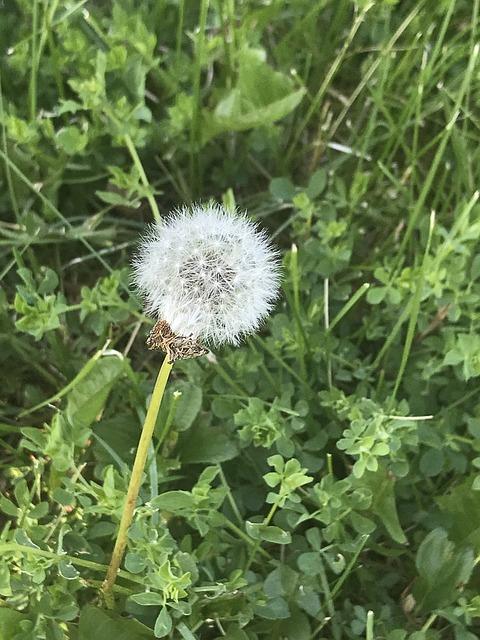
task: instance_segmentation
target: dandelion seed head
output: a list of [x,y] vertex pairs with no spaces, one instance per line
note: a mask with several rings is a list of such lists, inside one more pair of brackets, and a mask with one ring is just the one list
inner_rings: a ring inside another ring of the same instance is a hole
[[232,214],[218,204],[208,204],[182,208],[159,224],[152,225],[143,239],[133,263],[135,283],[145,300],[147,311],[168,323],[174,333],[180,336],[189,336],[214,345],[225,343],[238,344],[243,337],[257,330],[270,311],[278,294],[280,275],[278,256],[264,232],[244,214]]

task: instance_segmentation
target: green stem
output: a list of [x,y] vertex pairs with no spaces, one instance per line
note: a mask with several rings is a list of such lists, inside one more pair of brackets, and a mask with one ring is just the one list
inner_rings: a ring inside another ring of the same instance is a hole
[[57,401],[72,390],[81,380],[87,376],[93,368],[98,360],[104,355],[108,345],[108,341],[100,350],[96,352],[73,379],[61,390],[52,396],[32,407],[23,410],[19,415],[20,418],[35,412],[44,407]]
[[194,100],[193,111],[190,134],[190,173],[194,191],[198,191],[199,183],[199,165],[198,150],[200,146],[201,97],[201,78],[202,66],[204,55],[206,23],[209,4],[209,0],[201,0],[199,17],[198,36],[195,57],[195,64],[193,74],[193,96]]
[[[238,537],[244,541],[250,546],[256,546],[257,542],[248,536],[242,529],[238,527],[232,522],[226,518],[225,518],[224,522],[225,526],[230,528]],[[260,547],[257,547],[257,551],[265,558],[271,560],[272,557],[267,551]]]
[[[12,554],[31,555],[50,559],[57,563],[66,562],[95,571],[103,573],[107,567],[106,565],[62,553],[61,555],[56,553],[38,548],[20,544],[13,542],[9,542],[0,544],[0,554],[4,555],[12,553]],[[135,584],[145,585],[142,578],[134,575],[120,569],[118,576]]]
[[179,69],[182,42],[184,25],[185,0],[180,0],[179,6],[179,10],[177,26],[176,39],[176,60],[177,68]]
[[302,378],[307,379],[307,372],[305,362],[305,352],[308,348],[307,343],[307,338],[303,326],[301,314],[300,289],[300,275],[298,267],[298,250],[296,245],[292,244],[290,256],[290,266],[293,294],[293,306],[294,318],[296,326],[297,334],[299,368],[301,373]]
[[32,36],[31,59],[30,92],[30,116],[31,120],[35,120],[37,107],[37,81],[38,61],[37,57],[38,45],[36,34],[38,29],[38,0],[34,0],[33,4],[32,23]]
[[330,332],[347,313],[366,292],[369,289],[370,285],[369,283],[365,283],[359,287],[359,288],[347,302],[337,314],[334,319],[330,322],[329,329]]
[[111,610],[114,606],[113,589],[126,547],[128,536],[128,531],[132,521],[139,492],[142,482],[144,469],[158,414],[168,378],[172,368],[173,364],[165,357],[156,381],[145,419],[136,454],[124,507],[113,552],[102,589],[105,603]]
[[351,28],[350,32],[345,39],[343,45],[326,74],[316,94],[311,103],[303,120],[297,128],[290,146],[286,154],[286,163],[290,160],[295,148],[300,140],[302,133],[309,123],[312,117],[319,112],[319,108],[331,82],[342,63],[352,42],[368,11],[374,6],[374,2],[367,2],[360,14],[356,18]]
[[[247,572],[254,561],[256,554],[260,550],[261,546],[261,540],[258,540],[252,550],[247,562],[244,572],[245,573]],[[274,515],[280,503],[276,502],[271,507],[266,517],[263,522],[263,526],[268,526],[273,518]]]
[[[324,281],[324,320],[325,330],[328,334],[330,331],[329,306],[329,280],[327,277]],[[327,368],[327,378],[328,386],[330,390],[333,388],[332,375],[331,354],[330,351],[330,345],[328,341],[325,349],[325,353]]]
[[[20,212],[13,183],[12,177],[9,165],[5,161],[5,172],[9,194],[12,206],[17,222],[19,221],[20,216]],[[7,139],[5,122],[6,122],[3,104],[3,96],[1,78],[0,74],[0,108],[1,136],[3,152],[7,155],[8,153]]]
[[394,402],[402,380],[409,357],[413,342],[419,314],[427,264],[429,254],[435,219],[433,211],[430,220],[429,233],[422,263],[415,290],[412,299],[410,317],[403,352],[394,387],[388,407],[393,408]]
[[422,632],[426,632],[431,626],[435,621],[439,615],[434,613],[435,614],[431,614],[425,624],[422,626],[421,631]]
[[157,223],[161,223],[161,215],[156,201],[151,190],[151,186],[145,172],[139,156],[130,135],[126,134],[124,137],[125,142],[134,164],[138,171],[143,186],[147,188],[147,198],[154,218]]
[[175,416],[177,408],[177,404],[181,396],[181,392],[174,392],[172,398],[168,413],[164,423],[159,433],[157,438],[157,442],[155,450],[155,456],[157,456],[164,441],[169,432]]

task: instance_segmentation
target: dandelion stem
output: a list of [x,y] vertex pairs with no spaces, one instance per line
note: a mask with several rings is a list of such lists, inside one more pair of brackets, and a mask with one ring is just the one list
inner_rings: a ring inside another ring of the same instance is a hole
[[168,378],[173,365],[165,357],[157,378],[145,419],[136,454],[126,498],[115,545],[102,589],[106,606],[112,610],[114,606],[113,589],[123,557],[127,543],[128,531],[132,521],[138,496],[142,481],[144,469],[158,414]]

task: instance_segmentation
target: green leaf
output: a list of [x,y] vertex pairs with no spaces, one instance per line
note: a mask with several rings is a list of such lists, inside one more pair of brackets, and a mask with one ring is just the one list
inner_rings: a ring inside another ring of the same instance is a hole
[[471,269],[471,276],[472,280],[473,280],[477,279],[480,275],[480,255],[476,255],[473,260],[472,262]]
[[287,603],[284,598],[278,597],[270,600],[264,605],[259,605],[255,606],[255,612],[261,617],[270,620],[286,619],[290,617],[290,611]]
[[166,492],[156,497],[150,501],[151,506],[161,510],[170,511],[173,513],[177,513],[186,509],[191,510],[194,506],[194,499],[192,495],[185,491],[178,490],[176,491],[172,491]]
[[107,398],[112,387],[115,382],[122,374],[124,370],[124,363],[122,359],[117,357],[110,356],[101,358],[83,379],[79,382],[75,386],[68,396],[68,401],[66,410],[66,414],[70,422],[81,429],[89,427],[95,420],[105,405]]
[[305,94],[304,87],[293,91],[293,85],[289,77],[272,69],[264,60],[263,51],[245,48],[238,53],[239,66],[238,81],[235,87],[229,91],[217,105],[213,113],[204,112],[205,121],[204,142],[215,135],[225,131],[240,131],[271,124],[287,115],[297,107]]
[[73,155],[84,150],[88,141],[88,136],[80,131],[76,126],[68,126],[59,130],[56,135],[56,140],[58,147],[64,151],[68,155]]
[[155,636],[150,629],[136,620],[125,618],[113,612],[100,609],[90,605],[88,605],[82,609],[80,614],[79,635],[79,640],[152,640]]
[[367,293],[366,298],[369,304],[375,305],[380,303],[385,298],[387,291],[387,287],[371,287]]
[[480,375],[480,337],[476,334],[458,334],[455,347],[446,353],[443,364],[454,366],[462,363],[462,373],[464,380],[468,381],[471,377],[476,377]]
[[458,548],[448,538],[447,533],[444,529],[438,528],[430,532],[422,542],[417,552],[416,564],[420,578],[415,585],[414,594],[419,609],[423,611],[430,611],[435,608],[444,607],[454,602],[459,595],[459,588],[468,581],[475,563],[473,549]]
[[303,88],[289,94],[281,99],[270,103],[265,106],[257,108],[253,105],[246,105],[240,90],[236,89],[232,90],[217,106],[214,113],[213,120],[214,129],[216,133],[220,133],[224,131],[241,131],[272,123],[284,117],[294,110],[300,102],[305,94],[305,90]]
[[366,472],[359,483],[367,487],[372,492],[373,498],[371,508],[372,512],[378,516],[384,525],[393,540],[400,544],[404,544],[408,541],[401,527],[397,512],[394,487],[395,483],[394,479],[389,476],[384,469],[379,468],[377,472]]
[[311,576],[317,575],[322,572],[323,566],[319,552],[307,552],[300,554],[297,560],[298,567],[303,574]]
[[37,520],[46,516],[49,510],[49,504],[46,502],[41,502],[28,511],[28,517],[32,518]]
[[176,386],[177,390],[181,392],[181,396],[178,400],[176,404],[174,423],[178,430],[184,431],[190,428],[198,414],[202,405],[202,391],[200,387],[190,382],[182,381]]
[[162,605],[164,600],[163,597],[160,593],[152,592],[145,592],[143,593],[135,594],[130,597],[131,600],[142,606],[158,606]]
[[292,611],[291,615],[282,625],[282,637],[284,633],[286,640],[311,640],[312,636],[312,631],[310,627],[309,621],[307,616],[299,611]]
[[306,191],[307,194],[310,199],[313,199],[319,195],[323,192],[326,186],[327,182],[327,175],[325,169],[319,169],[310,177]]
[[261,523],[254,523],[246,520],[246,532],[254,539],[279,544],[289,544],[291,541],[291,534],[276,526],[268,526]]
[[39,297],[35,300],[35,304],[27,304],[17,292],[14,301],[14,307],[21,317],[15,323],[16,328],[24,332],[31,334],[36,340],[40,340],[45,333],[58,329],[61,325],[60,316],[66,311],[67,307],[62,300],[62,296],[50,295]]
[[172,620],[166,608],[164,606],[160,612],[156,620],[154,629],[154,633],[156,638],[162,638],[169,634],[172,628]]
[[480,492],[474,490],[471,478],[452,488],[447,495],[441,496],[436,499],[443,514],[448,517],[448,522],[445,526],[448,530],[449,534],[449,538],[458,544],[472,546],[476,554],[480,553]]
[[63,506],[70,506],[75,504],[75,498],[74,494],[60,487],[58,487],[53,490],[52,496],[54,500]]
[[93,447],[96,459],[102,462],[109,464],[116,460],[120,459],[123,463],[128,464],[133,461],[134,454],[138,443],[140,425],[138,418],[133,412],[124,414],[120,413],[108,418],[103,418],[94,425],[94,431],[95,441]]
[[298,591],[295,599],[298,606],[308,613],[310,616],[316,617],[321,609],[321,604],[319,596],[317,592],[311,587],[306,587],[303,589]]
[[15,640],[20,637],[16,635],[19,631],[19,623],[27,619],[26,615],[6,607],[0,607],[0,638],[7,640]]
[[421,456],[420,461],[420,469],[423,474],[428,477],[433,477],[437,475],[442,471],[445,460],[444,454],[442,450],[433,449],[429,449]]
[[38,549],[39,548],[30,538],[27,534],[24,529],[17,528],[15,531],[14,538],[17,543],[24,546],[30,547],[34,549]]
[[272,488],[280,484],[282,478],[280,474],[275,472],[269,472],[264,475],[263,478],[265,482],[268,486]]
[[80,574],[78,570],[70,563],[66,561],[61,561],[58,565],[58,570],[60,575],[64,578],[70,580],[76,579]]
[[9,568],[6,563],[4,564],[0,564],[0,595],[7,597],[11,596],[12,593]]
[[277,199],[283,201],[291,201],[295,193],[295,187],[289,178],[284,177],[272,178],[269,186],[269,190],[272,196]]
[[112,191],[97,190],[95,193],[103,202],[117,206],[134,207],[139,204],[137,200],[133,200],[126,197],[120,193]]
[[184,436],[181,441],[179,448],[180,456],[183,462],[188,463],[217,463],[226,461],[236,457],[238,453],[238,447],[233,438],[223,428],[202,426],[194,429]]
[[125,568],[130,572],[135,574],[144,571],[146,564],[146,559],[144,556],[137,553],[127,552],[125,559]]
[[2,495],[0,495],[0,510],[7,515],[17,518],[19,517],[21,512],[19,508],[11,501]]
[[367,534],[372,533],[375,529],[375,523],[371,519],[364,516],[354,511],[350,514],[350,518],[353,526],[357,532],[363,534]]

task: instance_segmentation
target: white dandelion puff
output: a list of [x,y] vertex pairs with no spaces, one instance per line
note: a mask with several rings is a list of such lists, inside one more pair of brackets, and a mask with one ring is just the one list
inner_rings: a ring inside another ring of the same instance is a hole
[[278,293],[280,277],[278,254],[270,243],[266,234],[244,214],[232,214],[218,204],[208,204],[182,208],[159,224],[152,225],[141,243],[139,251],[133,262],[135,283],[145,300],[147,311],[168,324],[174,334],[217,345],[225,343],[238,344],[242,338],[258,329],[271,310]]

